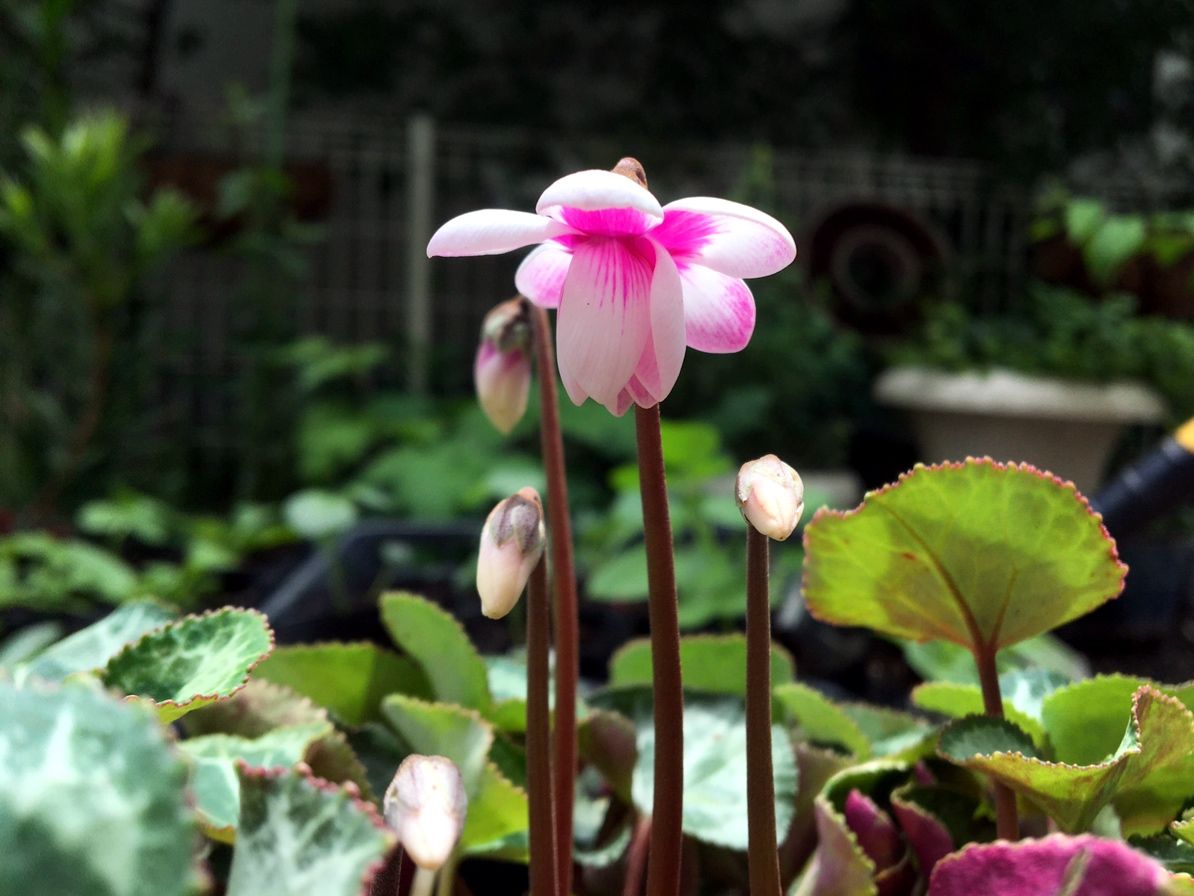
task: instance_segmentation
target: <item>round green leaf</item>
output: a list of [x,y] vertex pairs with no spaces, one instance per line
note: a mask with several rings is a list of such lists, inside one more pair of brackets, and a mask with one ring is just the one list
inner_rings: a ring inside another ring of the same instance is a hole
[[242,765],[239,770],[241,802],[236,849],[233,854],[227,896],[294,896],[317,893],[321,896],[363,896],[394,840],[388,832],[374,808],[346,790],[297,771],[265,771],[248,769]]
[[527,861],[528,845],[529,806],[527,793],[504,776],[493,762],[486,762],[471,797],[460,844],[461,852],[470,855],[483,855],[515,861]]
[[[1053,635],[1043,634],[1026,640],[1000,651],[996,657],[997,669],[1001,674],[1023,668],[1046,670],[1065,680],[1076,680],[1090,676],[1089,663],[1081,654]],[[972,654],[964,648],[950,642],[938,640],[919,642],[897,639],[904,651],[905,658],[914,671],[927,681],[942,681],[967,684],[978,684],[977,671]]]
[[[745,696],[746,640],[744,634],[696,635],[683,637],[680,644],[683,684],[689,690]],[[616,686],[650,684],[652,680],[652,653],[649,639],[637,639],[621,647],[610,660],[610,684]],[[771,648],[771,678],[774,685],[790,682],[794,679],[794,664],[790,655],[782,646],[772,643]]]
[[59,681],[71,674],[102,669],[112,657],[126,646],[173,619],[176,614],[161,605],[151,601],[138,601],[125,604],[95,623],[52,645],[38,655],[25,669],[28,675],[51,681]]
[[326,722],[278,728],[256,738],[249,738],[224,734],[205,735],[182,741],[179,747],[194,763],[191,787],[204,831],[213,838],[232,843],[240,807],[240,793],[237,765],[238,761],[255,768],[290,768],[304,758],[308,749],[315,741],[331,733],[332,724]]
[[457,620],[438,606],[414,594],[399,592],[383,595],[380,604],[383,624],[397,645],[421,666],[436,699],[487,712],[491,702],[486,665]]
[[0,839],[5,857],[0,862],[0,893],[28,896],[60,896],[77,893],[92,896],[180,896],[198,891],[198,879],[192,854],[196,839],[195,821],[185,798],[187,766],[171,749],[153,713],[143,706],[123,704],[91,689],[75,685],[58,690],[18,689],[0,683]]
[[973,716],[950,724],[942,733],[938,749],[943,758],[994,777],[1039,806],[1067,833],[1087,830],[1100,810],[1109,803],[1113,803],[1125,833],[1151,832],[1162,829],[1194,793],[1194,756],[1189,749],[1194,740],[1194,715],[1177,699],[1146,685],[1134,694],[1126,732],[1104,742],[1100,761],[1083,764],[1049,761],[1040,755],[1029,736],[1005,720]]
[[383,701],[382,709],[385,719],[400,736],[410,752],[428,755],[442,755],[453,761],[459,769],[468,794],[472,798],[480,781],[494,738],[493,726],[475,711],[452,704],[427,702],[401,695],[391,695]]
[[[1020,669],[999,676],[1004,715],[1031,736],[1035,744],[1042,747],[1046,741],[1046,728],[1041,719],[1043,701],[1067,682],[1056,674],[1046,670]],[[983,714],[985,710],[981,690],[977,685],[940,682],[930,682],[917,686],[912,693],[912,702],[922,709],[955,718]],[[1131,700],[1129,691],[1119,720],[1121,732],[1127,712],[1126,702]]]
[[316,542],[338,535],[356,522],[358,514],[355,504],[341,495],[321,490],[309,489],[291,496],[286,502],[284,508],[285,519],[289,526],[302,537]]
[[1095,677],[1057,689],[1043,701],[1041,717],[1057,760],[1078,765],[1090,765],[1099,763],[1116,750],[1130,721],[1134,693],[1148,682],[1144,679],[1133,676],[1115,674]]
[[578,747],[580,756],[594,767],[617,794],[627,802],[631,802],[632,777],[637,761],[637,734],[634,722],[615,711],[596,709],[587,714],[578,727]]
[[[741,702],[735,698],[693,693],[686,698],[684,713],[684,798],[682,822],[684,833],[702,841],[744,851],[747,846],[745,712]],[[636,731],[637,758],[632,779],[632,799],[641,812],[652,812],[655,739],[650,691],[638,687],[631,689],[612,689],[592,696],[590,702],[602,708],[616,710],[632,720]],[[772,756],[776,802],[776,826],[781,839],[786,833],[793,817],[797,778],[795,759],[790,739],[780,724],[772,726]]]
[[156,705],[163,721],[171,721],[193,710],[231,695],[244,686],[250,672],[273,648],[273,634],[264,615],[254,610],[225,608],[197,616],[189,616],[151,632],[113,657],[103,672],[103,683],[126,694],[148,698]]
[[1100,521],[1074,487],[1030,466],[971,459],[964,462],[916,468],[893,485],[867,495],[862,505],[851,512],[820,511],[806,529],[805,598],[814,616],[833,624],[865,626],[891,636],[921,640],[941,638],[973,650],[997,650],[1046,631],[1086,613],[1120,593],[1126,571]]
[[1171,824],[1170,829],[1175,836],[1189,845],[1194,846],[1194,819],[1182,819]]
[[429,698],[428,684],[423,674],[410,660],[370,643],[357,643],[329,643],[278,647],[254,671],[254,677],[288,686],[328,709],[344,723],[355,726],[380,719],[380,701],[390,693],[402,693]]
[[871,745],[872,752],[875,756],[909,760],[920,758],[931,751],[934,728],[924,719],[906,712],[859,702],[844,702],[839,707],[860,729]]
[[803,739],[814,744],[822,744],[834,746],[861,760],[869,759],[872,754],[871,744],[857,723],[841,708],[822,693],[803,683],[793,682],[777,686],[773,692],[774,699],[788,718],[799,726]]

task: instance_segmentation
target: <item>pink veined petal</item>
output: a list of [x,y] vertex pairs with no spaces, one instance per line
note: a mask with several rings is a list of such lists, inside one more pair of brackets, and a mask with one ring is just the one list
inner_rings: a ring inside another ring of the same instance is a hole
[[632,393],[631,386],[637,381],[633,377],[627,387],[620,392],[614,407],[609,409],[615,417],[619,417],[623,416],[630,406],[636,403]]
[[448,257],[499,254],[543,241],[573,231],[566,224],[540,215],[501,209],[484,209],[463,214],[448,221],[435,232],[427,246],[427,255]]
[[530,251],[515,273],[515,285],[518,292],[544,308],[555,308],[559,305],[565,279],[572,260],[572,253],[555,241],[551,240]]
[[562,210],[578,210],[582,212],[596,212],[613,209],[634,209],[651,219],[654,224],[664,219],[664,212],[657,199],[646,189],[623,175],[601,170],[587,170],[567,175],[557,180],[544,191],[535,207],[539,214],[552,214]]
[[[652,242],[656,254],[655,267],[651,283],[650,299],[651,305],[651,332],[635,370],[631,391],[636,403],[646,407],[664,400],[678,379],[685,352],[685,314],[681,281],[675,263],[664,248]],[[635,391],[638,386],[646,392],[647,402]]]
[[683,288],[683,302],[687,345],[697,350],[712,353],[728,353],[740,351],[747,345],[753,333],[756,319],[755,303],[748,286],[740,279],[730,277],[698,264],[691,264],[680,268],[679,274]]
[[612,411],[616,408],[619,395],[635,371],[650,332],[651,267],[648,259],[633,251],[621,240],[595,238],[576,247],[565,283],[557,317],[557,354],[561,373],[570,396],[575,402],[577,393],[587,394]]
[[738,203],[710,197],[691,197],[673,202],[664,207],[665,219],[649,236],[665,246],[678,260],[701,264],[730,277],[745,278],[766,276],[782,270],[796,258],[796,248],[792,236],[780,222],[757,209]]
[[[590,397],[570,373],[563,365],[557,364],[565,390],[572,402],[577,405],[581,405]],[[622,414],[616,414],[617,417]]]

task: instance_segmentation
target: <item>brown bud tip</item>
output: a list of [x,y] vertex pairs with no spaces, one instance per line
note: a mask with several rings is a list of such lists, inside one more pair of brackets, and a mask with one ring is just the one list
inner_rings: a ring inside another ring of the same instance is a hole
[[647,179],[644,168],[638,160],[632,157],[624,157],[612,169],[613,173],[622,175],[634,181],[644,188],[647,188]]

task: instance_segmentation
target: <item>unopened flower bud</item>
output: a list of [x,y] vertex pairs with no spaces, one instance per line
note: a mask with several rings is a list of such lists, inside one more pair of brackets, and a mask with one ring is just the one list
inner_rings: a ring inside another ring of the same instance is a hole
[[481,599],[483,615],[495,619],[503,618],[517,602],[534,568],[542,556],[546,537],[541,500],[535,489],[527,487],[496,505],[489,515],[482,531],[477,570],[477,589]]
[[644,188],[648,186],[647,179],[643,165],[636,159],[632,157],[624,157],[611,169],[614,173],[622,175],[634,181]]
[[491,422],[503,434],[510,432],[523,416],[527,406],[531,374],[529,347],[531,324],[526,303],[522,298],[514,298],[496,306],[485,316],[474,366],[474,382],[480,405]]
[[769,454],[742,465],[737,477],[736,494],[740,509],[747,522],[762,534],[779,541],[786,540],[796,528],[804,509],[804,496],[803,483],[796,471],[773,454]]
[[415,755],[409,756],[402,762],[384,795],[383,807],[386,823],[396,832],[405,851],[419,868],[436,871],[448,860],[461,835],[465,821],[468,802],[460,772],[452,761],[442,756]]

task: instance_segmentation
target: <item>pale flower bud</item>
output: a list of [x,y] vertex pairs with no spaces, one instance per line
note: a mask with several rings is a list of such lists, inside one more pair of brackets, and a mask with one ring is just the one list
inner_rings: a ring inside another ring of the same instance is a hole
[[480,405],[488,418],[502,434],[510,432],[523,416],[527,406],[531,375],[531,362],[529,352],[530,330],[531,323],[525,301],[518,297],[495,306],[485,317],[474,365],[474,382]]
[[542,555],[546,537],[541,500],[535,489],[527,487],[496,505],[489,515],[482,531],[477,569],[477,589],[481,599],[483,615],[497,620],[504,617],[517,602],[532,572]]
[[448,860],[460,837],[464,826],[468,802],[460,772],[452,761],[442,756],[427,756],[414,754],[407,757],[401,764],[385,793],[383,804],[385,821],[397,834],[405,851],[419,868],[436,871]]
[[786,540],[796,528],[804,509],[804,496],[803,483],[796,471],[773,454],[769,454],[742,465],[737,477],[736,494],[740,509],[747,522],[762,534],[779,541]]

